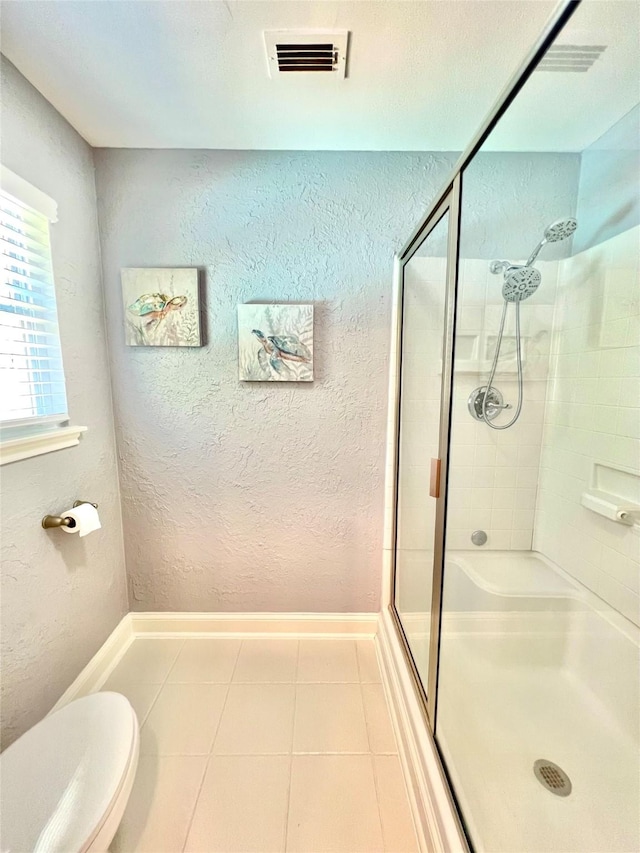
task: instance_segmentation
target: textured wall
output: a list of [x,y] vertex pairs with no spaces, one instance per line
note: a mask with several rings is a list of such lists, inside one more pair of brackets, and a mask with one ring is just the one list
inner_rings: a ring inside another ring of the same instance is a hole
[[[514,260],[526,259],[542,237],[546,226],[556,219],[575,214],[580,170],[580,155],[571,153],[547,153],[482,152],[476,155],[463,174],[462,187],[460,253],[462,259],[483,259],[506,258]],[[550,261],[569,256],[571,252],[571,240],[546,245],[540,256],[541,260]],[[494,292],[500,290],[498,277],[490,276]]]
[[611,238],[640,224],[640,198],[638,192],[638,182],[640,175],[640,103],[596,141],[582,152],[577,213],[579,225],[573,240],[573,251],[578,252]]
[[[52,196],[59,204],[59,222],[52,226],[52,246],[69,408],[73,422],[90,427],[79,446],[7,465],[0,469],[2,492],[2,609],[1,613],[3,745],[7,744],[46,713],[110,633],[126,610],[126,590],[115,450],[104,324],[95,200],[95,188],[91,149],[10,63],[2,59],[2,163]],[[77,497],[98,501],[104,529],[81,540],[39,527],[42,515],[65,508]]]
[[[376,610],[379,602],[389,309],[393,252],[411,229],[450,168],[455,155],[98,150],[96,156],[98,197],[131,604],[134,610],[273,610],[346,611]],[[204,266],[207,347],[189,350],[125,348],[119,274],[122,266]],[[252,300],[315,302],[315,383],[308,385],[240,383],[237,377],[236,304]]]

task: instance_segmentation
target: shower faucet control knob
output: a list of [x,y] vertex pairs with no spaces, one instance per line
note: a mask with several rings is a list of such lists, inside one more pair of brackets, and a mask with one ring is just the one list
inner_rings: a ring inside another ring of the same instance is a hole
[[502,410],[511,408],[510,404],[504,402],[501,392],[494,387],[487,389],[487,386],[480,386],[473,391],[468,399],[468,409],[473,418],[480,421],[491,420],[496,418]]

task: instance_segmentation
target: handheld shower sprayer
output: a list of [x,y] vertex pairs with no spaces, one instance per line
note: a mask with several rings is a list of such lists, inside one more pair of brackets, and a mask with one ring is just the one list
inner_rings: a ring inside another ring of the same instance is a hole
[[[489,268],[492,274],[503,274],[502,292],[504,303],[493,362],[489,379],[486,385],[476,388],[469,397],[468,410],[475,419],[484,421],[491,429],[502,430],[511,427],[518,419],[522,408],[523,398],[523,379],[520,322],[520,303],[534,294],[543,280],[539,270],[533,265],[543,247],[548,243],[555,243],[566,239],[573,235],[577,227],[577,222],[574,218],[558,219],[546,227],[541,240],[531,254],[525,264],[515,264],[507,260],[495,260],[490,263]],[[518,380],[518,401],[513,418],[506,424],[498,425],[491,423],[503,410],[511,406],[502,404],[502,396],[498,390],[492,386],[502,345],[505,322],[509,303],[515,303],[516,353]]]

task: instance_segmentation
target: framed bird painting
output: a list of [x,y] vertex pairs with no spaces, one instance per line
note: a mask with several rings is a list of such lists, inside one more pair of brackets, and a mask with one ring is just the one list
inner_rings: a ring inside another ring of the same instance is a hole
[[241,381],[312,382],[313,378],[313,305],[273,304],[243,304],[238,306],[239,362],[239,377]]
[[128,346],[162,346],[197,347],[202,346],[197,268],[126,268],[121,270],[121,278],[124,307],[125,341]]

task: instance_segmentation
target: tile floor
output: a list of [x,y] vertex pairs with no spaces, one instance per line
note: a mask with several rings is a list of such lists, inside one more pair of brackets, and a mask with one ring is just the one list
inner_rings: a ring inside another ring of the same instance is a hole
[[296,639],[166,639],[138,638],[102,688],[125,693],[136,710],[141,726],[141,752],[137,777],[125,816],[111,848],[114,853],[129,851],[211,853],[290,851],[324,853],[331,851],[405,853],[418,850],[404,782],[372,640]]

